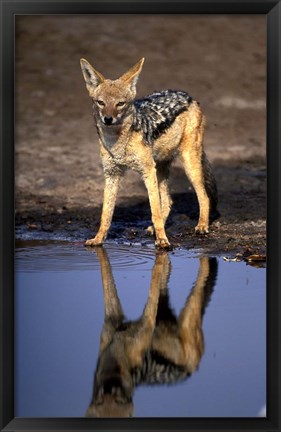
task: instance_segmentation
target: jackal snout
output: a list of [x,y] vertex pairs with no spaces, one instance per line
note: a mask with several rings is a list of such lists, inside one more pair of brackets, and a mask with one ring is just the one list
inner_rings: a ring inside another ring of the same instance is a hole
[[97,110],[101,121],[104,125],[108,126],[121,124],[126,116],[130,112],[130,108],[133,101],[133,97],[128,96],[126,97],[120,98],[116,100],[114,95],[111,95],[111,97],[99,96],[99,94],[95,94],[95,96],[93,99],[94,103],[93,108],[95,115]]
[[[97,101],[96,104],[98,105],[99,115],[101,120],[104,125],[108,126],[113,125],[121,122],[122,120],[122,116],[118,115],[117,109],[114,106],[106,104],[103,101],[103,105],[101,107],[101,101]],[[95,112],[95,106],[94,108],[93,106],[94,110]]]
[[106,115],[105,117],[104,115],[103,121],[105,125],[112,125],[114,121],[114,118],[112,116]]

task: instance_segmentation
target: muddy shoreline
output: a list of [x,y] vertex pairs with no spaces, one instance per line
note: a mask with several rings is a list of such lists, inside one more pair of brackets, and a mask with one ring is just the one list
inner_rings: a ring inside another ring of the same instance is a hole
[[[248,255],[255,254],[266,255],[266,224],[265,211],[266,193],[265,188],[266,172],[265,167],[249,164],[245,171],[243,185],[230,179],[241,176],[240,167],[214,167],[215,174],[219,185],[219,214],[213,214],[209,234],[203,236],[194,234],[194,228],[197,222],[198,214],[198,206],[196,196],[193,191],[172,194],[173,202],[173,207],[166,226],[167,235],[174,247],[182,247],[188,249],[200,249],[209,254],[229,254],[233,257],[237,254]],[[98,230],[101,212],[101,205],[94,207],[68,207],[56,197],[42,197],[26,196],[25,200],[31,207],[16,213],[16,227],[19,239],[25,234],[29,232],[29,237],[46,238],[46,232],[49,238],[63,237],[84,240],[90,237]],[[145,230],[151,223],[148,197],[139,195],[121,199],[116,207],[111,228],[108,237],[108,241],[139,243],[144,244],[153,242],[153,238],[148,235]],[[178,177],[179,172],[174,172],[172,177]]]

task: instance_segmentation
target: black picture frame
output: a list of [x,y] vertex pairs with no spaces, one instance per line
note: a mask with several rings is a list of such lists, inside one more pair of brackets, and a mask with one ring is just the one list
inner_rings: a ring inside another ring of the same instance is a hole
[[[0,429],[4,431],[70,431],[74,430],[109,431],[121,430],[150,431],[154,430],[171,431],[177,430],[200,431],[237,431],[264,430],[273,432],[281,430],[280,425],[280,317],[280,249],[281,241],[280,228],[281,206],[280,192],[281,146],[281,129],[280,125],[281,111],[281,2],[276,0],[230,1],[223,0],[146,1],[62,1],[45,0],[41,1],[9,0],[0,0],[1,38],[1,162],[0,195],[1,202],[0,225],[1,258],[0,263],[1,287],[1,309],[0,313],[1,327],[1,350]],[[268,220],[267,237],[268,241],[267,290],[267,418],[173,418],[100,419],[78,418],[14,418],[14,411],[14,294],[13,290],[14,280],[14,102],[14,31],[15,15],[22,14],[102,14],[122,14],[223,14],[265,14],[267,19],[267,152],[268,186],[267,214]]]

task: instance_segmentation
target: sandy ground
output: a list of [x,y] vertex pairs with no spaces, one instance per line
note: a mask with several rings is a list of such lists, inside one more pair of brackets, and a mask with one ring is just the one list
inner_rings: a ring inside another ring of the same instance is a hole
[[[185,176],[179,161],[175,161],[172,171],[171,186],[174,206],[167,224],[167,233],[173,244],[189,248],[202,248],[209,253],[244,254],[265,254],[266,242],[266,145],[265,141],[266,123],[266,81],[265,18],[261,16],[203,16],[139,15],[131,16],[103,15],[95,16],[16,16],[16,65],[16,228],[24,227],[31,232],[69,232],[89,236],[98,229],[102,201],[103,177],[96,132],[92,117],[91,103],[86,91],[79,64],[80,57],[86,58],[108,78],[116,78],[144,56],[146,60],[138,85],[138,97],[156,90],[168,88],[187,90],[192,97],[199,101],[207,119],[205,138],[205,149],[213,167],[218,186],[220,217],[212,222],[210,235],[197,237],[193,231],[198,215],[197,199]],[[146,191],[139,174],[130,171],[122,182],[109,239],[149,242],[143,227],[149,224],[150,212]]]

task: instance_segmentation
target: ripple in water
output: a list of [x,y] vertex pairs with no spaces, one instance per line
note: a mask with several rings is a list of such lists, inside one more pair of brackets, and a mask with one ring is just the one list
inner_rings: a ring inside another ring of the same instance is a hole
[[[61,242],[30,241],[18,242],[16,246],[16,270],[31,272],[52,271],[58,272],[67,270],[71,271],[84,270],[100,270],[99,261],[95,249],[87,249],[82,242],[71,243]],[[108,254],[112,269],[117,270],[135,271],[139,269],[146,270],[151,270],[155,257],[155,250],[151,247],[132,246],[113,244],[108,243],[104,247]]]

